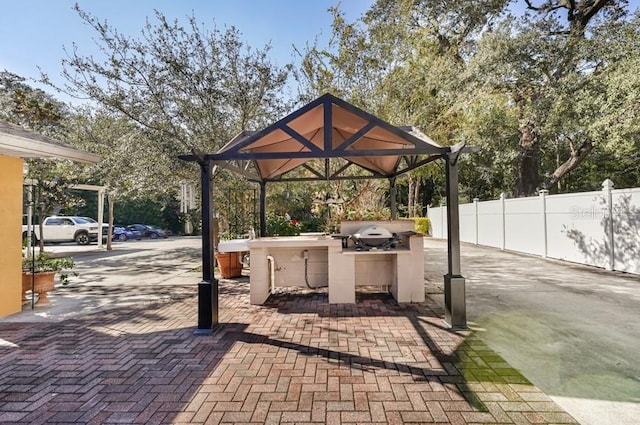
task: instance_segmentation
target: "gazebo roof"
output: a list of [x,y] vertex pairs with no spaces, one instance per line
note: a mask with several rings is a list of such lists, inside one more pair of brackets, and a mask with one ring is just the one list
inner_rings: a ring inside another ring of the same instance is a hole
[[[439,158],[451,151],[451,147],[442,147],[414,127],[396,127],[330,94],[325,94],[282,119],[260,131],[243,131],[214,154],[186,155],[179,158],[192,161],[210,161],[255,181],[332,180],[362,178],[392,178]],[[352,166],[365,170],[365,172],[350,173]],[[294,169],[302,170],[292,177],[286,175]],[[337,166],[331,167],[332,161],[337,162]],[[318,159],[324,159],[323,165]]]

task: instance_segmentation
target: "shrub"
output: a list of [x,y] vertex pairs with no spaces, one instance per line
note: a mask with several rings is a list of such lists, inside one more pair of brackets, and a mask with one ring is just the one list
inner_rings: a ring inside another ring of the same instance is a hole
[[430,227],[430,221],[428,217],[417,217],[413,218],[415,225],[415,231],[421,233],[425,235],[429,235]]

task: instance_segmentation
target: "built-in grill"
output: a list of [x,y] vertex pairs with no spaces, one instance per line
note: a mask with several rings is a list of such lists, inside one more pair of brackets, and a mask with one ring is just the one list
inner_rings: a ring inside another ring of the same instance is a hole
[[373,250],[388,250],[394,248],[400,243],[396,233],[392,233],[387,229],[381,226],[375,225],[368,225],[361,228],[355,233],[349,236],[354,243],[356,250],[362,250],[366,251]]

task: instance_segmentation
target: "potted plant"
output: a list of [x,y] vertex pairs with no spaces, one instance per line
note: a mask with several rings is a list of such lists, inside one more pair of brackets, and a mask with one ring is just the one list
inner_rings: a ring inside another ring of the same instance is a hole
[[[229,278],[240,277],[242,274],[242,252],[220,252],[216,250],[214,255],[222,278]],[[222,233],[220,236],[220,240],[226,240],[235,239],[237,235],[230,233]]]
[[23,299],[26,300],[26,292],[30,290],[38,294],[38,300],[37,304],[49,304],[47,293],[54,289],[55,274],[59,273],[60,283],[64,285],[68,284],[70,275],[78,275],[75,273],[66,272],[74,267],[73,259],[69,257],[56,258],[49,255],[42,251],[37,254],[33,255],[23,253],[22,262],[22,283]]

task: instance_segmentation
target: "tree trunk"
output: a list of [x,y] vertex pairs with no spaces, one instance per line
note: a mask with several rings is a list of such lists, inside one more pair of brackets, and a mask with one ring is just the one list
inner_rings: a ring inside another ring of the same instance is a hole
[[411,213],[410,217],[418,217],[419,199],[420,183],[420,179],[416,178],[416,181],[414,186],[413,205],[413,210]]
[[411,216],[413,208],[413,204],[414,200],[413,197],[414,177],[412,173],[409,173],[408,176],[407,200],[407,213],[410,217]]
[[42,206],[39,206],[38,211],[38,218],[39,223],[38,225],[39,231],[39,235],[38,246],[41,254],[44,250],[44,235],[43,222],[45,215],[44,216],[44,211]]
[[535,195],[539,181],[538,164],[538,154],[539,146],[532,122],[520,129],[519,153],[516,164],[516,184],[514,193],[515,197],[523,197]]
[[560,182],[563,177],[578,166],[588,155],[593,149],[593,145],[591,141],[585,141],[578,149],[573,151],[568,159],[557,167],[555,171],[545,180],[544,185],[545,189],[549,189]]
[[434,186],[433,177],[426,180],[422,190],[422,206],[421,217],[427,217],[428,208],[431,204],[434,193]]

